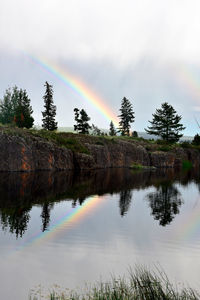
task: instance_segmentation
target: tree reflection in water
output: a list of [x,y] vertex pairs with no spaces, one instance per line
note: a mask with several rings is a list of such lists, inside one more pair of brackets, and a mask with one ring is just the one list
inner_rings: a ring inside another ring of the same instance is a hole
[[125,190],[120,192],[120,197],[119,202],[120,214],[122,217],[126,215],[130,207],[131,202],[132,198],[132,191],[130,190]]
[[48,229],[48,228],[50,221],[50,215],[51,209],[52,209],[54,205],[52,204],[47,203],[45,202],[42,206],[42,212],[40,216],[41,216],[42,222],[42,232],[43,232]]
[[146,188],[154,186],[156,191],[147,195],[152,214],[156,220],[159,220],[160,225],[164,226],[172,221],[175,215],[179,213],[179,209],[182,203],[181,196],[176,185],[172,183],[176,181],[185,186],[192,181],[199,187],[199,173],[191,171],[187,173],[182,172],[178,173],[173,170],[158,170],[154,172],[132,172],[128,169],[111,169],[107,170],[100,170],[89,173],[55,172],[15,173],[2,173],[0,177],[0,221],[3,230],[8,230],[18,238],[23,236],[27,229],[30,218],[30,212],[33,206],[41,207],[41,231],[47,230],[50,225],[50,215],[55,203],[61,201],[70,201],[72,208],[82,204],[86,199],[92,195],[100,195],[117,193],[119,196],[119,210],[122,217],[126,216],[131,204],[133,190],[145,190]]
[[21,237],[22,237],[25,232],[27,228],[28,223],[30,218],[30,216],[29,212],[31,208],[28,209],[24,208],[17,207],[13,209],[6,211],[7,210],[0,211],[0,215],[1,219],[2,228],[5,232],[8,228],[10,232],[16,235],[16,238]]
[[174,219],[175,215],[179,213],[179,207],[181,206],[182,202],[181,195],[177,188],[170,182],[164,182],[158,186],[156,192],[149,193],[147,196],[148,201],[152,211],[152,215],[153,215],[155,220],[159,220],[159,224],[163,226],[170,224],[173,219]]

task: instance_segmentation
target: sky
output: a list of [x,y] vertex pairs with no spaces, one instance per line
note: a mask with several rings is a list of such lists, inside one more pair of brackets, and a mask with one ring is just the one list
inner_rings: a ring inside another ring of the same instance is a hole
[[[54,102],[57,107],[57,116],[58,126],[67,127],[73,126],[74,122],[73,108],[85,109],[91,119],[90,123],[102,128],[108,128],[112,117],[110,111],[117,117],[123,96],[131,101],[135,115],[135,121],[132,125],[132,130],[143,131],[149,125],[148,120],[152,120],[152,115],[162,102],[167,102],[173,106],[178,114],[182,115],[182,122],[186,127],[184,135],[195,135],[199,130],[194,118],[200,121],[200,23],[199,18],[200,4],[199,0],[87,0],[20,0],[16,1],[8,0],[0,0],[0,99],[2,99],[6,89],[15,85],[22,89],[26,89],[30,98],[34,113],[35,125],[41,125],[43,105],[44,86],[45,80],[53,85],[54,95]],[[89,98],[83,95],[85,89],[93,95]],[[100,105],[94,104],[97,98]],[[73,86],[69,81],[73,79]],[[102,109],[104,104],[107,108]]]

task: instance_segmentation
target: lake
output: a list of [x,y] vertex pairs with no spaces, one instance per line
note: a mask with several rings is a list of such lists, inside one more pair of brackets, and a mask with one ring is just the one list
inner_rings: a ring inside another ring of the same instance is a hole
[[119,275],[127,274],[129,267],[133,268],[137,264],[145,265],[151,269],[156,267],[163,268],[171,281],[177,284],[184,283],[198,289],[200,274],[200,177],[199,171],[189,171],[175,172],[169,169],[165,170],[134,172],[128,169],[112,169],[76,174],[69,172],[1,173],[0,180],[0,285],[1,299],[12,300],[27,300],[32,289],[42,294],[57,283],[62,288],[70,288],[83,287],[85,283],[92,283],[101,279],[108,280],[112,274]]

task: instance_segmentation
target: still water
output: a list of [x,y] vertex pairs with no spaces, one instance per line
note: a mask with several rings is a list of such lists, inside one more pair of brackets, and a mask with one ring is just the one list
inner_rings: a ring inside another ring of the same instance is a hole
[[0,174],[0,299],[11,300],[27,300],[31,289],[40,289],[39,285],[48,289],[55,284],[72,289],[83,286],[87,282],[96,282],[101,278],[105,280],[109,279],[111,274],[120,275],[126,274],[130,266],[134,268],[135,264],[140,264],[150,267],[161,266],[172,281],[178,285],[182,282],[195,288],[199,289],[200,269],[200,176],[198,171],[175,173],[171,170],[135,172],[124,169],[115,169],[84,174],[77,174],[60,172],[54,173],[49,172]]

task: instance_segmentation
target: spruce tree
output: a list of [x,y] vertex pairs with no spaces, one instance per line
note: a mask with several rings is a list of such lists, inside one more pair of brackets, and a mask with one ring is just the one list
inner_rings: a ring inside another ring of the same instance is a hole
[[83,109],[79,111],[79,109],[77,108],[74,109],[76,125],[74,125],[74,130],[80,133],[85,134],[89,134],[89,129],[91,129],[91,127],[88,122],[90,119],[84,109]]
[[26,90],[24,90],[20,89],[18,95],[18,101],[17,106],[15,109],[14,120],[17,126],[22,128],[27,127],[25,128],[30,128],[33,126],[34,120],[32,116],[31,115],[33,112],[32,108],[30,104],[30,100],[27,94]]
[[133,131],[132,133],[132,137],[133,137],[137,138],[138,136],[138,135],[137,131]]
[[4,96],[3,100],[1,100],[0,105],[0,122],[3,124],[15,123],[18,127],[22,127],[30,128],[33,126],[34,120],[32,116],[31,116],[33,112],[32,108],[30,104],[30,100],[27,94],[26,90],[19,89],[15,86],[11,89],[7,89]]
[[0,123],[4,124],[8,124],[12,122],[14,117],[14,114],[12,109],[12,105],[11,98],[12,94],[11,89],[7,89],[4,95],[3,100],[0,101]]
[[193,139],[192,142],[193,145],[200,145],[200,135],[198,134],[196,134]]
[[133,110],[132,105],[128,99],[124,97],[122,100],[120,111],[121,113],[118,117],[120,118],[119,127],[119,131],[120,131],[122,136],[126,136],[125,135],[129,136],[130,134],[130,127],[131,127],[130,123],[133,123],[135,118]]
[[57,129],[57,122],[55,121],[56,111],[56,107],[53,103],[53,87],[46,81],[44,86],[46,87],[45,95],[43,96],[44,102],[44,108],[45,108],[44,112],[42,112],[43,117],[42,122],[43,122],[42,127],[47,130],[52,131]]
[[103,133],[96,125],[92,124],[92,133],[90,134],[95,135],[99,136],[103,134]]
[[116,136],[116,132],[117,133],[114,126],[113,122],[111,120],[110,124],[110,128],[109,133],[110,136]]
[[147,130],[146,128],[145,130],[148,134],[153,135],[159,136],[164,140],[171,143],[176,142],[184,135],[179,132],[184,131],[185,127],[180,123],[180,121],[182,117],[178,115],[173,107],[166,102],[161,105],[161,109],[157,109],[155,114],[153,114],[153,117],[152,121],[148,121],[150,122],[152,126],[149,126]]

